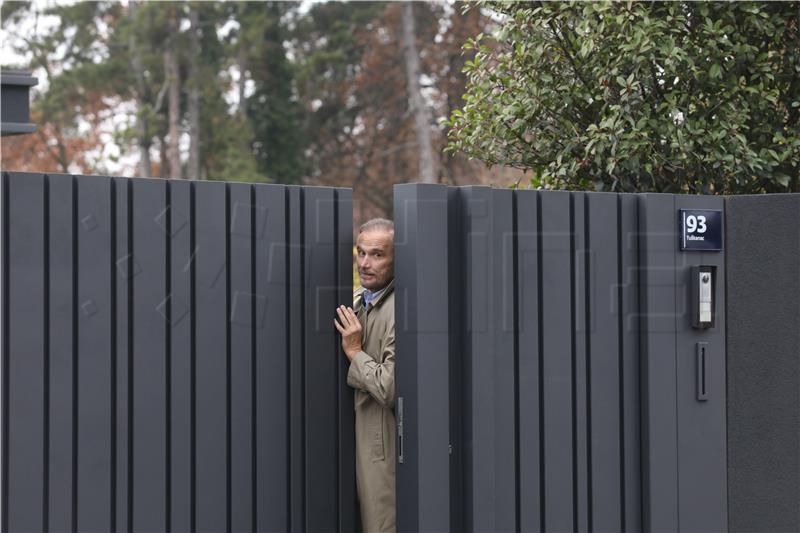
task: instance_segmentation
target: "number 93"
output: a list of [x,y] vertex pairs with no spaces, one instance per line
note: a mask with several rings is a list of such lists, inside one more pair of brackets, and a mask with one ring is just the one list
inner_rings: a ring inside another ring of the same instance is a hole
[[687,233],[705,233],[706,229],[706,217],[701,215],[696,216],[694,215],[689,215],[686,219]]

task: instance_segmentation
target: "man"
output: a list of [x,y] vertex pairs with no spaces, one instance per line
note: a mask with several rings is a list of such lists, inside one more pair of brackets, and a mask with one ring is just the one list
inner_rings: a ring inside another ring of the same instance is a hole
[[395,436],[396,432],[394,411],[395,391],[394,375],[395,357],[394,282],[394,223],[385,219],[372,219],[361,226],[357,240],[357,258],[359,278],[362,287],[355,292],[353,308],[341,306],[337,309],[338,319],[334,319],[335,325],[342,336],[342,347],[350,362],[347,383],[355,389],[356,477],[363,532],[395,532]]

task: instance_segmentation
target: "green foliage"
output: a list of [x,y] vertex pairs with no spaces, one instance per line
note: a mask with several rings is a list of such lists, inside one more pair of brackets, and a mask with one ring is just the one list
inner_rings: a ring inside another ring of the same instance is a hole
[[616,2],[544,3],[480,1],[478,6],[493,10],[501,22],[493,36],[480,35],[466,44],[464,49],[476,52],[475,59],[466,63],[468,83],[464,107],[452,113],[449,151],[460,150],[489,164],[498,163],[534,171],[533,186],[598,190],[724,193],[800,191],[800,6],[797,2],[773,3]]
[[345,167],[353,163],[341,163],[352,148],[351,141],[356,124],[363,119],[368,104],[359,92],[359,81],[367,78],[364,59],[367,48],[365,33],[375,27],[376,21],[387,4],[372,2],[342,2],[331,1],[314,4],[305,15],[298,19],[292,33],[292,50],[299,99],[304,105],[303,127],[308,144],[306,152],[311,178],[333,176],[332,167]]
[[329,138],[352,124],[361,109],[352,102],[351,81],[358,74],[364,51],[364,43],[358,32],[369,25],[386,5],[373,2],[361,2],[347,3],[331,1],[315,4],[304,17],[298,20],[292,35],[297,67],[296,71],[298,90],[302,100],[306,102],[317,102],[320,107],[307,116],[307,126],[310,136],[323,129]]
[[209,117],[209,127],[214,128],[214,144],[208,147],[208,179],[222,181],[231,180],[243,182],[262,182],[266,181],[264,176],[259,170],[256,159],[249,145],[253,137],[252,131],[248,121],[241,119],[239,115],[230,116],[224,113],[211,113]]
[[282,183],[299,183],[307,170],[304,153],[306,140],[302,133],[302,120],[303,110],[296,96],[294,81],[294,67],[287,56],[284,44],[290,34],[281,19],[295,6],[287,2],[250,3],[247,8],[260,11],[258,30],[258,48],[250,67],[256,90],[248,102],[248,113],[254,133],[253,149],[261,172],[274,181]]

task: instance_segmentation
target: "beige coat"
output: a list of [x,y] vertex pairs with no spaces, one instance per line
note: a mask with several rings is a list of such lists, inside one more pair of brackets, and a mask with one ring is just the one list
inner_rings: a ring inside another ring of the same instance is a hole
[[394,412],[395,390],[394,374],[395,352],[394,279],[378,297],[371,302],[368,311],[364,312],[363,288],[355,291],[353,308],[362,325],[362,351],[358,352],[351,362],[347,378],[347,384],[354,388],[356,457],[356,477],[362,524],[364,533],[383,532],[392,532],[396,531],[395,510],[395,449],[396,427]]

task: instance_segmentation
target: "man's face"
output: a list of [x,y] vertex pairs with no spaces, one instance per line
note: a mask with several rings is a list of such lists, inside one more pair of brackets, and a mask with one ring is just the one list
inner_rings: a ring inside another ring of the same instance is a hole
[[393,264],[393,243],[394,233],[377,229],[359,233],[357,240],[357,260],[360,285],[372,291],[380,289],[387,285],[394,275]]

